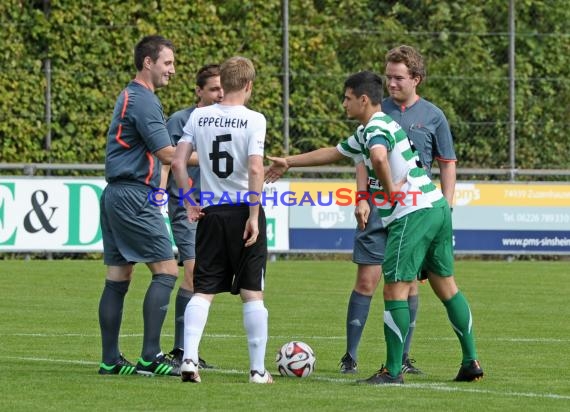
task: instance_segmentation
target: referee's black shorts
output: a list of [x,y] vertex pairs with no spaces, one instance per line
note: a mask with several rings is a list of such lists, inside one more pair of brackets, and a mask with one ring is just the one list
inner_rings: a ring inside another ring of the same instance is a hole
[[246,222],[249,217],[249,206],[245,204],[236,205],[213,205],[202,210],[205,214],[198,224],[196,236],[196,259],[194,273],[194,292],[212,294],[227,292],[238,295],[241,289],[256,291],[263,291],[267,256],[267,245],[266,220],[263,208],[260,207],[258,223],[259,229],[259,234],[255,244],[246,248],[243,236]]

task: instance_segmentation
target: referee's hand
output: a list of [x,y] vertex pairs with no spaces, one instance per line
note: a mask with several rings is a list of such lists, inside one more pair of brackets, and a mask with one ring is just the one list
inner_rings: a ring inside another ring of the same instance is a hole
[[366,199],[359,199],[355,208],[355,216],[360,230],[364,230],[366,226],[369,217],[370,211],[370,206]]

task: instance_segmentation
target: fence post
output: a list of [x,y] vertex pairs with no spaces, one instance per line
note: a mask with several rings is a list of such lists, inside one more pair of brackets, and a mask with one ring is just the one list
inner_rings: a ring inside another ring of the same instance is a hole
[[516,150],[515,152],[516,142],[515,138],[516,134],[515,103],[516,84],[515,83],[515,0],[509,0],[508,24],[509,38],[509,56],[508,60],[509,72],[509,148],[510,170],[510,181],[514,182],[516,178]]
[[288,13],[288,9],[289,5],[288,0],[282,0],[282,29],[283,31],[282,35],[283,39],[282,46],[282,57],[283,79],[283,126],[284,146],[283,148],[286,155],[289,154],[289,90],[289,39],[288,34],[289,30]]
[[[51,67],[51,60],[49,56],[49,40],[46,40],[46,58],[44,61],[44,71],[46,80],[45,99],[45,118],[46,126],[45,145],[45,149],[48,153],[48,163],[51,163],[51,125],[51,74],[52,76]],[[50,11],[51,11],[50,4],[51,0],[43,0],[43,11],[46,19],[49,19]],[[47,174],[48,175],[52,174],[48,169]]]

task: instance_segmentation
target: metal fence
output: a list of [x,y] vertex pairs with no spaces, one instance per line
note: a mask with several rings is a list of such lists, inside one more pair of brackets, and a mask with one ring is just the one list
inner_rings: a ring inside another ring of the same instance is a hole
[[[100,176],[104,175],[105,164],[88,164],[78,163],[74,164],[60,163],[0,163],[0,174],[12,174],[28,176],[45,175],[50,175],[54,172],[63,172],[57,174],[61,176],[86,175],[93,175]],[[570,179],[570,169],[529,169],[487,168],[456,168],[458,179],[469,180],[511,180],[517,177],[529,177],[533,180],[538,181],[545,177],[554,178],[559,181],[564,181]],[[349,178],[354,176],[354,167],[348,166],[317,166],[315,167],[290,168],[289,173],[300,177],[307,176],[325,178],[329,176],[336,177],[340,176]],[[435,167],[431,171],[436,178],[439,174],[439,169]]]

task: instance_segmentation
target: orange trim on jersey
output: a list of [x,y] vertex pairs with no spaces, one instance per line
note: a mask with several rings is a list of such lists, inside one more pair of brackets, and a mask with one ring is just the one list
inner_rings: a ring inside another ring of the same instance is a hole
[[[121,137],[122,131],[122,125],[120,122],[118,129],[116,137],[116,141],[122,146],[126,148],[130,148],[130,145],[124,141]],[[123,119],[125,115],[128,102],[128,93],[126,89],[124,92],[124,100],[122,109],[121,114],[121,120]]]
[[123,107],[121,113],[121,119],[123,119],[124,118],[128,103],[128,91],[126,90],[124,90],[125,98],[123,103]]
[[146,177],[145,182],[148,186],[150,183],[150,181],[153,175],[154,163],[154,159],[153,155],[149,152],[146,152],[146,156],[149,162],[149,171]]
[[140,80],[136,78],[132,80],[134,81],[132,82],[135,82],[149,90],[152,91],[152,89],[143,81]]
[[435,157],[435,158],[438,162],[451,163],[456,163],[457,161],[458,160],[452,159],[444,159],[439,157]]
[[414,101],[410,106],[402,105],[400,107],[401,112],[405,112],[407,108],[408,108],[414,105],[420,98],[420,96],[416,94]]

